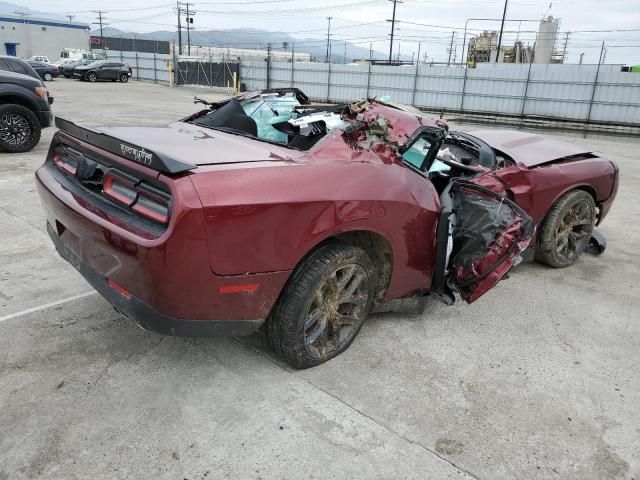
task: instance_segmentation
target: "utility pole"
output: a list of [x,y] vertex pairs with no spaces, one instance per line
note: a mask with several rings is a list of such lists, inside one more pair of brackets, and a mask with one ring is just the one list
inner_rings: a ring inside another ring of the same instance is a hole
[[347,43],[345,40],[344,45],[344,50],[343,61],[345,65],[347,62]]
[[496,58],[495,62],[498,63],[499,61],[501,47],[503,34],[504,26],[506,15],[507,10],[508,0],[505,0],[504,8],[503,13],[500,31],[497,48]]
[[75,15],[69,14],[64,15],[69,19],[69,22],[72,22],[75,17]]
[[95,24],[99,25],[100,31],[100,44],[103,52],[104,54],[105,48],[103,40],[103,26],[109,25],[108,24],[104,22],[105,18],[105,12],[101,10],[95,10],[91,12],[98,14],[97,15],[97,18],[98,22],[93,22],[93,24]]
[[177,10],[178,30],[178,56],[182,55],[182,46],[181,25],[181,19],[182,9],[179,0],[177,0],[176,5]]
[[186,6],[186,13],[187,31],[188,53],[189,57],[190,55],[190,46],[191,48],[190,39],[190,34],[191,26],[193,23],[193,16],[192,16],[195,12],[190,13],[189,8],[190,5],[187,1]]
[[569,39],[570,33],[572,32],[566,32],[565,37],[564,45],[563,47],[562,62],[564,65],[567,52],[567,47]]
[[[455,31],[452,31],[450,46],[448,50],[449,56],[447,65],[450,65],[451,61],[451,57],[453,52],[453,44],[455,36]],[[455,62],[455,57],[454,60]]]
[[393,49],[394,35],[396,19],[396,11],[397,3],[402,3],[402,1],[400,0],[388,0],[393,2],[393,6],[392,19],[386,21],[391,21],[390,47],[389,52],[389,62],[391,65],[392,61]]
[[584,52],[580,54],[579,63],[579,65],[582,65],[584,54]]
[[331,23],[332,17],[327,17],[328,23],[327,39],[326,54],[326,62],[330,64],[330,56],[329,58],[330,52],[330,33]]

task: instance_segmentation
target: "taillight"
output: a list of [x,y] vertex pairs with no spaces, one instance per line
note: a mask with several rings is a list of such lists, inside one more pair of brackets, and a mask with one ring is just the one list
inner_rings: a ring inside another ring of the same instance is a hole
[[77,166],[76,160],[65,155],[65,152],[59,149],[54,149],[52,156],[52,160],[55,165],[62,170],[67,173],[71,175],[75,175]]
[[142,182],[137,182],[133,181],[111,172],[107,172],[104,177],[103,186],[103,193],[107,196],[128,207],[133,211],[156,222],[166,224],[169,219],[169,198],[165,193]]
[[160,223],[167,223],[169,219],[169,209],[168,202],[162,198],[143,192],[139,192],[137,202],[132,206],[132,210],[151,219]]
[[127,206],[131,206],[135,202],[137,194],[135,190],[135,183],[122,177],[114,175],[113,173],[108,173],[104,175],[103,186],[103,190],[104,194]]

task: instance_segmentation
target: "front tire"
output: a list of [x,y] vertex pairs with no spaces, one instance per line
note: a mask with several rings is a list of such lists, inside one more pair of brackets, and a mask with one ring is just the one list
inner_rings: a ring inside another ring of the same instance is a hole
[[85,75],[85,79],[90,82],[96,82],[97,78],[97,76],[94,72],[90,72]]
[[45,73],[44,76],[44,80],[47,81],[51,81],[53,80],[53,76],[49,73]]
[[596,206],[592,196],[583,190],[573,190],[562,196],[552,207],[543,223],[539,233],[536,249],[536,259],[539,261],[555,268],[562,268],[572,265],[579,257],[587,247],[596,222]]
[[330,243],[319,248],[305,259],[296,269],[287,283],[267,320],[267,339],[274,352],[294,368],[302,369],[318,365],[344,352],[354,340],[372,307],[374,296],[374,268],[371,259],[362,249],[341,243]]
[[125,83],[127,83],[129,79],[129,78],[128,74],[124,73],[122,74],[120,74],[119,78],[120,82]]
[[0,149],[9,153],[21,153],[29,151],[35,147],[39,141],[41,134],[41,125],[36,115],[26,107],[19,105],[0,105]]

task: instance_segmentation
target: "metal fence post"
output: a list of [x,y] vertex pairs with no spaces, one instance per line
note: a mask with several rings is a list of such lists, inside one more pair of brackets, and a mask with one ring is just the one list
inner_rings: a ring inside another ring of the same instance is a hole
[[599,73],[603,59],[604,50],[605,46],[605,42],[603,40],[600,54],[599,61],[595,77],[589,105],[586,121],[585,128],[587,128],[591,118],[592,109],[594,101],[598,81]]
[[530,62],[529,65],[526,81],[521,108],[520,116],[521,120],[521,126],[524,116],[525,108],[527,99],[528,89],[530,82],[530,78],[532,66],[532,62]]
[[460,111],[464,113],[464,103],[466,87],[468,70],[469,68],[467,64],[465,64],[464,70],[463,89],[462,87],[461,98]]
[[139,80],[139,65],[138,52],[136,49],[135,53],[136,67],[136,79]]
[[156,83],[158,82],[157,73],[157,67],[156,54],[154,51],[153,58],[153,63],[154,79],[154,83]]
[[295,86],[294,85],[294,65],[295,61],[294,44],[292,44],[291,66],[291,87]]
[[270,42],[267,46],[267,50],[266,69],[266,88],[269,89],[270,87],[270,73],[271,53],[271,44]]
[[370,58],[368,64],[367,83],[366,98],[368,99],[370,96],[371,78],[372,64],[371,49],[370,51]]
[[417,89],[417,85],[419,73],[419,62],[420,56],[421,44],[419,41],[418,47],[418,51],[416,65],[414,80],[412,97],[412,101],[411,103],[414,107],[415,105],[416,93]]

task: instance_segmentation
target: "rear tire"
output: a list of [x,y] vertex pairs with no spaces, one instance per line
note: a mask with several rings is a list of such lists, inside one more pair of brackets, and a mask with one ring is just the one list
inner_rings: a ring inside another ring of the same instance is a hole
[[41,125],[36,115],[29,109],[20,105],[10,104],[8,105],[0,105],[0,149],[9,153],[20,153],[29,151],[35,147],[40,140],[41,132]]
[[127,83],[129,79],[129,78],[128,74],[124,73],[122,74],[120,74],[119,78],[120,82],[125,83]]
[[90,72],[85,75],[85,79],[90,82],[96,82],[97,78],[97,77],[96,73],[92,72]]
[[49,73],[45,73],[44,76],[44,80],[47,81],[51,81],[53,80],[53,76]]
[[293,367],[300,369],[319,365],[344,352],[356,337],[372,307],[374,296],[374,268],[371,260],[363,249],[340,243],[330,243],[319,248],[300,263],[287,283],[267,320],[266,330],[269,344],[276,354]]
[[562,268],[572,265],[579,257],[588,245],[596,220],[596,206],[592,196],[583,190],[573,190],[562,196],[551,208],[540,229],[536,246],[536,259],[539,261],[555,268]]

